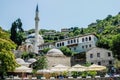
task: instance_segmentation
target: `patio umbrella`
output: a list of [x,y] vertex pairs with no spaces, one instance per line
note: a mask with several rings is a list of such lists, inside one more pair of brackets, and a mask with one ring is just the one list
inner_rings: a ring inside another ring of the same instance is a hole
[[106,69],[106,67],[104,66],[94,64],[90,66],[87,68],[87,71],[100,71]]
[[55,66],[50,69],[51,71],[56,72],[63,72],[68,70],[70,68],[67,66],[65,66],[61,64],[59,64]]
[[21,71],[22,75],[22,80],[23,80],[24,73],[31,73],[32,72],[32,68],[29,68],[25,66],[21,66],[17,68],[16,68],[14,72],[19,72],[20,73]]
[[41,69],[43,70],[38,70],[37,73],[51,73],[51,71],[47,69]]
[[77,64],[73,66],[68,70],[71,71],[75,71],[79,72],[80,71],[81,72],[86,70],[86,67],[84,66],[82,66],[78,64]]
[[32,72],[32,68],[29,68],[25,66],[21,66],[17,68],[16,68],[14,72]]

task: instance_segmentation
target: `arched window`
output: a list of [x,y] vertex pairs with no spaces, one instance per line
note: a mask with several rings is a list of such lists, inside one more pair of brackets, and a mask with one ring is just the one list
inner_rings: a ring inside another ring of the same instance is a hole
[[62,46],[64,46],[64,42],[62,42]]
[[59,47],[59,43],[57,43],[57,47]]
[[70,41],[68,39],[68,44],[70,44]]
[[82,38],[82,42],[84,42],[84,38]]
[[76,39],[74,39],[74,43],[76,43]]
[[73,40],[71,40],[71,43],[73,43]]
[[60,45],[61,47],[61,42]]
[[88,38],[86,36],[86,41],[88,41]]
[[89,41],[91,41],[91,37],[89,37]]

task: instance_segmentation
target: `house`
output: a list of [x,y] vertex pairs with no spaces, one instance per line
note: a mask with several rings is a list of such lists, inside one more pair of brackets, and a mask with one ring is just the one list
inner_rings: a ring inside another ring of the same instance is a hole
[[86,52],[86,62],[88,62],[92,64],[95,64],[107,66],[112,66],[114,64],[114,60],[113,56],[112,51],[106,49],[95,47],[90,50]]
[[95,34],[88,34],[86,35],[81,35],[70,38],[62,39],[64,40],[57,41],[53,43],[48,43],[42,44],[37,47],[39,47],[39,51],[41,51],[45,48],[53,48],[53,47],[58,49],[63,46],[66,46],[71,49],[71,51],[78,53],[85,52],[96,46],[96,44],[97,38]]

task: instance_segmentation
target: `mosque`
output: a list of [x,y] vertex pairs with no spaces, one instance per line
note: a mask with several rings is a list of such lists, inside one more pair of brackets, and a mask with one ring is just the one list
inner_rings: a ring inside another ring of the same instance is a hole
[[42,44],[44,44],[44,42],[43,38],[39,33],[39,24],[40,18],[39,20],[39,15],[38,4],[36,7],[35,20],[35,33],[34,33],[27,35],[27,39],[26,39],[24,44],[26,45],[24,45],[25,51],[30,52],[32,52],[38,54],[38,46]]

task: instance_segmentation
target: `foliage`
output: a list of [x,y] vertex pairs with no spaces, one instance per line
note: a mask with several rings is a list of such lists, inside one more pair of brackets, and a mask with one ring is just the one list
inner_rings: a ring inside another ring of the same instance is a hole
[[86,71],[82,72],[81,76],[84,78],[88,75]]
[[48,54],[46,53],[51,49],[49,48],[44,48],[43,51],[44,54]]
[[42,69],[47,68],[47,60],[45,56],[43,55],[44,56],[39,56],[37,61],[34,63],[37,65],[33,66],[33,69],[38,70]]
[[120,60],[120,34],[119,34],[115,36],[114,36],[112,40],[112,43],[111,48],[115,56]]
[[83,72],[72,71],[72,75],[75,79],[77,76],[81,76]]
[[64,46],[63,45],[60,49],[63,53],[63,54],[67,56],[71,56],[73,53],[68,47]]
[[83,65],[87,67],[91,65],[91,63],[87,62]]
[[63,74],[62,75],[65,77],[66,77],[68,73],[69,72],[65,71],[61,73]]
[[29,53],[27,52],[23,52],[21,56],[21,58],[25,60],[31,58],[35,58],[35,54],[30,52]]
[[12,50],[16,48],[16,46],[14,42],[12,42],[9,38],[9,34],[5,32],[5,31],[0,28],[0,60],[1,64],[0,65],[1,65],[0,69],[0,73],[4,74],[5,73],[9,71],[13,71],[18,65],[15,60],[15,57],[13,53],[12,54]]
[[12,23],[11,32],[11,37],[10,35],[11,40],[15,42],[18,46],[22,44],[22,42],[24,39],[23,35],[25,34],[23,33],[24,31],[22,28],[22,24],[21,19],[18,19]]
[[97,74],[97,72],[95,71],[89,71],[87,72],[88,76],[95,77]]
[[109,49],[110,47],[110,40],[109,40],[106,38],[101,38],[100,40],[99,38],[96,44],[97,47]]

